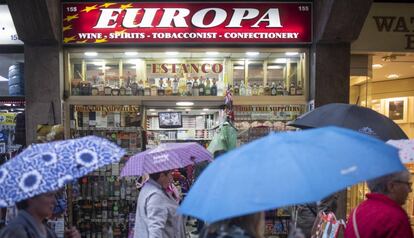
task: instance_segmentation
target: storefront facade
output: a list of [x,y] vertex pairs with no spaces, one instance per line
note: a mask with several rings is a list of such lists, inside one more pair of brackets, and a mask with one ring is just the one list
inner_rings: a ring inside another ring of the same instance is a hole
[[[410,3],[374,3],[371,8],[359,37],[352,45],[350,92],[350,103],[368,107],[394,120],[406,134],[410,139],[414,138],[414,59],[414,40],[412,16],[414,9],[414,4]],[[350,190],[348,204],[348,210],[354,207],[364,199],[364,195],[367,190],[366,186],[360,185]],[[406,207],[407,213],[413,218],[413,204],[414,198],[410,194]],[[412,171],[412,165],[406,165]]]

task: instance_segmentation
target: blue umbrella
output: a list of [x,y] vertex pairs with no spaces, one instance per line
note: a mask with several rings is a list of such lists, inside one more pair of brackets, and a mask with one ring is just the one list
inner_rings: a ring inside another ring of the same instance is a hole
[[274,134],[274,133],[231,151],[219,157],[207,167],[192,187],[179,209],[181,213],[193,216],[209,222],[213,222],[228,218],[290,205],[307,203],[318,201],[335,192],[357,183],[387,174],[403,170],[405,167],[400,162],[397,149],[369,136],[347,129],[335,127],[327,127],[303,131]]
[[44,193],[56,190],[62,187],[68,182],[81,177],[103,166],[119,161],[125,153],[124,150],[108,140],[94,136],[88,136],[83,138],[31,145],[21,153],[0,167],[0,207],[6,207],[12,205],[16,202]]

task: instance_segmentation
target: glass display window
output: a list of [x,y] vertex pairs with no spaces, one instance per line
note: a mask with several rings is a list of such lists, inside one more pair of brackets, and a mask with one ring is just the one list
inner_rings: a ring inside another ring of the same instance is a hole
[[185,51],[181,52],[137,52],[132,56],[117,50],[110,50],[99,52],[68,52],[68,66],[66,74],[67,81],[65,89],[73,96],[84,95],[95,96],[223,96],[227,88],[231,88],[236,96],[290,96],[303,95],[303,90],[306,74],[306,52],[298,52],[294,54],[280,50],[270,49],[252,54],[248,54],[241,49],[229,49],[228,51],[218,52]]

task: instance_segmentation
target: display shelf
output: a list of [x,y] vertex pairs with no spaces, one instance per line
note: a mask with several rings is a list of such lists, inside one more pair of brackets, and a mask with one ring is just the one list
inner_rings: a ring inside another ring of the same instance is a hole
[[76,127],[78,128],[73,128],[74,130],[83,131],[116,131],[133,132],[137,132],[141,130],[139,127],[113,127],[115,128],[105,127],[100,128],[92,127]]
[[175,131],[179,130],[177,131],[193,130],[215,130],[212,128],[208,128],[210,129],[204,128],[161,128],[157,129],[145,129],[148,131]]
[[145,104],[145,102],[173,101],[181,101],[183,100],[188,101],[192,101],[201,102],[201,101],[213,103],[214,105],[214,102],[223,104],[223,96],[163,96],[71,96],[66,99],[66,103],[75,104],[81,104],[86,105],[91,104],[104,105],[111,104],[109,105],[123,104],[127,102],[130,104]]
[[160,139],[160,141],[210,141],[213,139],[209,138],[190,138],[186,139]]

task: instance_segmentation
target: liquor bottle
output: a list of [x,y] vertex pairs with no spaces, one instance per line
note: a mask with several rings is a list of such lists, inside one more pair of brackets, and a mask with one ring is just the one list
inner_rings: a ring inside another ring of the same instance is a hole
[[296,95],[303,95],[303,91],[301,83],[301,81],[298,81],[298,83],[296,91]]
[[205,96],[205,88],[204,79],[203,81],[202,77],[200,77],[200,83],[198,88],[199,90],[199,96]]
[[131,79],[131,74],[129,70],[127,73],[127,75],[126,86],[129,87],[131,87],[131,82],[132,84]]
[[120,196],[121,200],[125,200],[126,196],[126,192],[125,183],[123,180],[121,183],[120,194]]
[[144,96],[151,96],[151,89],[149,85],[148,81],[146,81],[144,89]]
[[276,96],[277,95],[277,91],[275,83],[276,82],[272,82],[271,91],[271,96]]
[[144,96],[145,92],[144,91],[144,87],[142,79],[141,81],[140,79],[138,83],[137,94],[139,96]]
[[173,79],[172,84],[172,95],[177,96],[179,95],[179,82],[177,77],[176,75]]
[[239,95],[242,96],[246,96],[246,89],[243,79],[240,84],[239,91]]
[[206,96],[210,96],[211,94],[211,90],[210,79],[208,78],[206,78],[205,82],[206,80],[205,94]]
[[167,96],[171,96],[173,93],[172,86],[171,88],[171,83],[170,79],[167,79],[167,86],[165,88],[165,95]]
[[296,95],[296,88],[294,82],[291,82],[290,84],[289,91],[289,95]]
[[199,87],[198,87],[199,85],[197,79],[197,77],[194,77],[194,81],[192,87],[192,96],[199,96]]
[[130,86],[127,86],[126,89],[126,96],[131,96],[132,94],[132,90]]
[[259,96],[263,96],[264,94],[264,89],[263,84],[260,84],[258,88],[258,94]]
[[284,89],[283,85],[279,82],[276,88],[276,94],[279,95],[283,95],[284,93]]
[[116,200],[113,204],[113,209],[112,207],[113,211],[112,209],[113,215],[114,216],[112,217],[117,218],[119,214],[118,202]]
[[218,92],[217,88],[216,81],[213,77],[213,84],[211,88],[211,95],[213,96],[217,96],[217,90]]
[[253,95],[253,91],[250,83],[248,83],[246,89],[246,96],[252,96]]
[[115,197],[119,197],[120,196],[120,192],[121,186],[120,181],[117,179],[115,179],[114,184],[114,195]]
[[126,94],[126,88],[124,87],[124,83],[122,83],[120,89],[119,88],[120,92],[120,96],[125,96]]
[[131,83],[132,94],[135,96],[139,95],[138,94],[138,84],[136,82],[132,82],[134,83]]
[[165,91],[163,85],[163,81],[160,77],[159,84],[159,86],[157,90],[157,95],[159,96],[163,96],[165,95]]
[[157,96],[157,94],[158,88],[156,84],[153,84],[151,87],[150,95],[153,96]]
[[252,96],[258,96],[258,88],[256,83],[254,83],[253,86],[252,92]]
[[271,88],[270,88],[268,83],[267,82],[264,88],[264,95],[266,96],[270,96],[271,94]]
[[113,89],[109,86],[105,86],[104,88],[104,92],[105,96],[111,96],[112,90]]
[[193,87],[192,83],[188,78],[186,85],[186,91],[185,95],[187,96],[191,96],[192,94],[192,87]]
[[236,96],[239,96],[240,94],[240,89],[237,83],[235,83],[234,86],[234,94],[232,95]]

